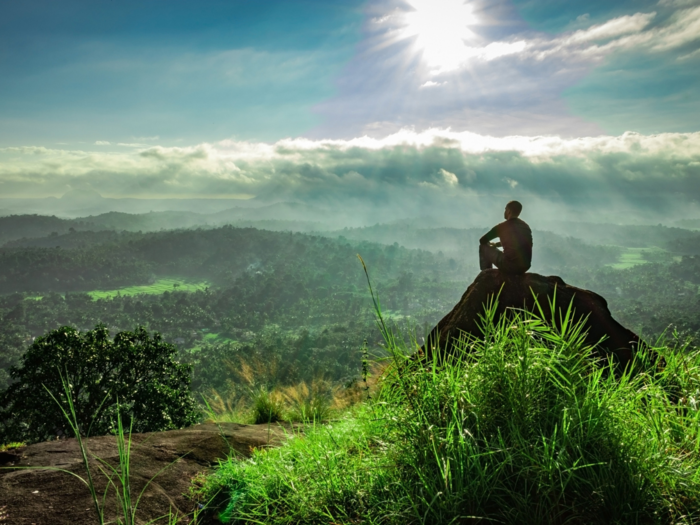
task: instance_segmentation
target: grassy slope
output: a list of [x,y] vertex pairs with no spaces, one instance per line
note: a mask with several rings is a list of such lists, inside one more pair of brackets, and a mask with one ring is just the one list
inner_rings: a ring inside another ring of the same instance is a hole
[[395,362],[387,371],[379,395],[339,422],[314,428],[278,450],[260,450],[248,461],[233,459],[222,464],[202,490],[207,495],[218,493],[220,517],[226,522],[304,524],[316,523],[437,524],[483,522],[516,523],[697,523],[700,518],[700,415],[698,403],[700,380],[700,354],[659,349],[668,364],[662,372],[643,359],[635,363],[635,374],[617,378],[592,362],[575,326],[558,333],[530,317],[488,328],[484,341],[469,341],[469,351],[425,369],[402,357],[410,348],[385,331]]

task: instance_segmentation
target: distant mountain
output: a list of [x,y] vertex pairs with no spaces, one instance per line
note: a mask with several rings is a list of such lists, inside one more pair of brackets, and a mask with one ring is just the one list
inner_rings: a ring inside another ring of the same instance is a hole
[[697,233],[684,228],[664,226],[660,224],[654,225],[625,225],[605,223],[595,223],[560,221],[547,222],[543,221],[536,224],[539,229],[550,231],[559,235],[578,238],[590,244],[609,245],[615,245],[627,247],[646,248],[654,246],[665,249],[669,249],[669,243],[690,238],[697,239]]
[[407,209],[390,209],[376,203],[340,202],[294,202],[257,199],[161,199],[107,198],[90,188],[74,188],[60,198],[12,199],[0,197],[0,208],[6,211],[5,215],[10,214],[23,215],[38,214],[48,216],[54,215],[67,219],[79,219],[111,212],[133,214],[137,215],[154,212],[168,212],[191,213],[212,216],[202,221],[202,224],[222,224],[240,220],[252,221],[267,220],[280,220],[310,222],[322,222],[326,229],[365,226],[379,222],[386,222],[405,215]]
[[170,211],[183,212],[200,212],[204,210],[209,213],[215,213],[229,208],[234,204],[240,207],[250,207],[261,206],[260,202],[252,199],[248,201],[234,201],[227,199],[135,199],[131,198],[117,199],[92,196],[86,199],[87,194],[82,191],[75,193],[71,190],[62,198],[53,197],[30,199],[16,199],[0,198],[0,207],[9,214],[25,215],[29,214],[56,215],[65,218],[79,218],[113,211],[117,212],[135,214]]
[[313,222],[317,221],[337,225],[341,224],[333,214],[327,209],[313,207],[305,204],[293,202],[280,202],[254,208],[247,208],[235,207],[216,213],[209,215],[210,219],[214,222],[222,223],[229,223],[242,220],[253,221],[267,220],[282,221],[296,221]]
[[150,231],[188,228],[198,226],[210,224],[209,216],[198,213],[166,211],[164,212],[151,212],[144,214],[131,214],[120,212],[110,212],[94,216],[85,217],[81,220],[91,223],[102,230]]
[[79,202],[83,203],[86,202],[90,203],[103,200],[103,198],[100,193],[95,190],[91,188],[75,188],[70,190],[61,197],[61,201],[68,201]]
[[[104,199],[95,191],[96,197],[88,190],[72,190],[57,201],[77,204],[90,205],[92,212],[83,217],[72,219],[68,219],[46,215],[18,215],[0,216],[0,246],[8,242],[24,239],[37,239],[47,237],[55,237],[69,234],[72,230],[77,232],[94,231],[119,231],[144,232],[202,227],[217,227],[227,224],[270,230],[281,231],[311,232],[339,225],[337,221],[329,220],[329,210],[311,208],[302,204],[282,202],[259,207],[236,206],[212,213],[199,213],[187,211],[161,211],[136,214],[112,211],[94,214],[94,210],[102,212],[111,199]],[[206,209],[206,205],[199,208]]]
[[700,229],[700,219],[684,219],[686,220],[681,220],[674,222],[675,226],[682,228],[694,230]]
[[58,218],[54,216],[30,215],[9,215],[11,216],[0,217],[0,245],[4,244],[9,241],[25,238],[35,238],[48,236],[52,234],[58,235],[63,233],[67,233],[72,226],[73,221]]

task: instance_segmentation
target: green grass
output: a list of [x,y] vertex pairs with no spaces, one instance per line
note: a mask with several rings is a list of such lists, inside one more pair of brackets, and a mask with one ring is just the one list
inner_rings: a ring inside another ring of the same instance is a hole
[[648,248],[624,248],[624,250],[621,254],[617,262],[609,265],[610,266],[615,269],[627,269],[641,264],[645,264],[651,261],[644,255],[660,257],[659,256],[667,252],[659,247],[650,247]]
[[114,297],[119,294],[123,296],[128,295],[137,295],[142,294],[159,295],[167,291],[184,291],[191,292],[199,290],[203,290],[211,284],[206,281],[193,281],[176,278],[165,278],[159,279],[154,283],[149,285],[130,286],[112,290],[101,290],[89,292],[89,295],[94,299],[104,299]]
[[[115,523],[122,525],[135,525],[142,522],[137,520],[136,515],[141,500],[152,481],[174,462],[164,467],[148,480],[137,497],[132,491],[131,460],[131,426],[127,432],[122,424],[121,411],[117,410],[117,427],[116,437],[119,462],[116,466],[88,451],[87,444],[83,436],[87,437],[90,432],[80,427],[73,399],[71,379],[62,375],[59,369],[64,396],[57,397],[43,385],[64,416],[75,436],[85,469],[86,478],[66,469],[54,467],[46,467],[47,469],[66,473],[80,480],[90,492],[95,513],[95,520],[98,525],[105,525],[114,521],[105,521],[106,502],[110,488],[114,489],[118,516]],[[101,496],[97,493],[88,455],[98,462],[98,469],[107,479],[107,486]],[[168,513],[147,523],[161,522],[170,525],[177,525],[180,521],[181,516],[172,513],[172,507]],[[195,525],[198,520],[196,511],[191,522],[188,516],[184,516],[186,522]],[[58,399],[61,397],[66,401],[65,405]],[[16,467],[21,468],[36,468],[40,469],[44,467]]]
[[26,443],[22,442],[12,442],[4,444],[0,444],[0,452],[2,452],[19,448],[26,446]]
[[[580,324],[572,323],[569,311],[553,324],[525,311],[495,323],[495,308],[486,309],[483,320],[484,338],[462,340],[453,354],[435,353],[429,364],[407,357],[416,350],[415,340],[404,340],[385,325],[378,303],[374,303],[391,362],[373,399],[332,425],[311,427],[279,449],[256,451],[251,459],[223,461],[201,490],[203,498],[219,494],[219,518],[225,523],[310,524],[429,524],[500,523],[525,524],[700,523],[700,353],[692,348],[641,350],[628,372],[616,374],[611,363],[597,361],[592,348],[585,346]],[[654,351],[665,357],[665,368],[657,365]]]
[[627,269],[640,264],[644,264],[648,262],[643,256],[643,252],[646,251],[646,248],[626,248],[624,252],[620,256],[617,262],[609,265],[615,269]]
[[225,336],[218,333],[206,333],[203,337],[203,341],[208,343],[215,344],[236,343],[238,340]]
[[223,344],[230,343],[234,344],[240,342],[236,339],[234,339],[218,333],[204,333],[201,343],[195,345],[187,350],[187,351],[194,354],[200,351],[205,343],[214,344]]

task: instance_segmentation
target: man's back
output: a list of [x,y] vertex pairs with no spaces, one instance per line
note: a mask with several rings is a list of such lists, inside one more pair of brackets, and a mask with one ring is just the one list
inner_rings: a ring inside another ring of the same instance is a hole
[[496,226],[499,238],[502,245],[505,259],[511,264],[515,265],[520,268],[528,269],[531,265],[532,253],[532,235],[531,230],[525,222],[518,218],[513,218],[503,222]]
[[525,222],[518,218],[510,218],[505,221],[495,226],[479,240],[482,245],[488,245],[489,241],[498,237],[503,248],[502,260],[498,262],[493,260],[500,270],[510,273],[524,273],[530,268],[532,256],[532,235],[530,227]]

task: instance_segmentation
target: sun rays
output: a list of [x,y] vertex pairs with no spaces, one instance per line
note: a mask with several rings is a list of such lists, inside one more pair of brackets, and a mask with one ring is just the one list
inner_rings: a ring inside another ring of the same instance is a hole
[[468,27],[477,22],[470,4],[460,0],[407,0],[412,9],[404,15],[405,28],[402,32],[404,37],[415,37],[415,45],[428,66],[437,72],[449,71],[458,68],[465,57],[467,47],[464,41],[474,35]]

